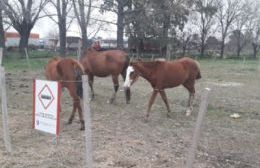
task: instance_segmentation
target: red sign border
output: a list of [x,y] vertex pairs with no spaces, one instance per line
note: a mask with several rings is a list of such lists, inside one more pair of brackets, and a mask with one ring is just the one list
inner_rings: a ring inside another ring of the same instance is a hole
[[[61,107],[60,102],[60,98],[62,94],[61,89],[61,85],[58,81],[58,91],[57,106],[57,116],[56,131],[56,136],[59,136],[60,132],[60,113]],[[35,129],[35,115],[36,99],[36,79],[33,79],[33,110],[32,114],[33,118],[32,125],[33,129]]]
[[[53,94],[51,90],[47,84],[46,83],[40,92],[39,91],[38,98],[40,99],[41,103],[43,106],[46,111],[47,109],[51,104],[54,100],[54,98]],[[42,91],[43,91],[45,87],[48,89],[53,99],[49,102],[47,106],[45,107],[41,99],[39,98],[41,98],[40,95]]]

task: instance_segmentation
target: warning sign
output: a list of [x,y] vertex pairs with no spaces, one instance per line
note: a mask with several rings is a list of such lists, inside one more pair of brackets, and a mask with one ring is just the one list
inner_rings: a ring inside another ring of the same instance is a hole
[[33,118],[33,128],[39,130],[50,133],[58,135],[59,133],[59,122],[60,104],[60,100],[61,88],[59,83],[58,82],[50,81],[39,80],[35,80],[34,83],[34,93],[33,97],[34,97]]

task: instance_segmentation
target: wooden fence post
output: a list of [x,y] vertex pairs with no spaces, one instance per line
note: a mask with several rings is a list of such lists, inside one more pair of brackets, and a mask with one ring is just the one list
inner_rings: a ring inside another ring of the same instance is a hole
[[7,108],[6,91],[6,84],[5,75],[5,71],[3,67],[0,67],[0,73],[1,79],[0,77],[1,83],[1,90],[2,106],[2,114],[3,126],[3,130],[4,136],[3,134],[4,140],[4,142],[7,152],[12,153],[11,143],[9,131],[8,113]]
[[30,69],[31,71],[31,66],[30,62],[27,48],[24,48],[27,62],[29,70]]
[[91,113],[89,99],[89,87],[87,80],[87,76],[85,75],[82,76],[83,94],[83,104],[84,114],[85,128],[85,136],[86,154],[86,168],[92,168],[92,164],[93,160],[92,155],[92,142],[91,125]]
[[208,95],[210,91],[210,88],[205,88],[204,91],[204,93],[201,98],[201,102],[197,119],[196,124],[196,126],[193,135],[191,146],[189,150],[187,159],[186,168],[191,168],[193,167],[193,163],[195,159],[195,154],[197,147],[200,135],[202,124],[205,114],[207,110],[208,102]]

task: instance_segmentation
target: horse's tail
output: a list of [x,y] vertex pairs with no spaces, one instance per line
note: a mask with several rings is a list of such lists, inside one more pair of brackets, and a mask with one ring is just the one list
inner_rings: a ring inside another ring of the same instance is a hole
[[130,60],[129,56],[126,56],[126,59],[124,63],[123,69],[121,74],[123,78],[124,82],[126,78],[127,67],[128,68],[130,61]]
[[[123,70],[121,74],[125,82],[126,77],[127,69],[129,65],[130,61],[130,60],[129,56],[126,56],[126,59],[124,65]],[[126,103],[129,104],[130,103],[131,95],[130,86],[129,88],[125,88],[125,93]]]
[[82,81],[82,76],[84,73],[83,67],[82,66],[79,62],[75,61],[73,61],[73,66],[75,75],[76,85],[77,94],[82,100],[83,96],[83,92]]

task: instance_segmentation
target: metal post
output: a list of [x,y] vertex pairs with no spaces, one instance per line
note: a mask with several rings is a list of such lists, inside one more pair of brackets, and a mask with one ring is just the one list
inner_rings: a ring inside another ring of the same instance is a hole
[[205,88],[204,91],[204,93],[201,98],[201,102],[199,111],[196,123],[196,125],[193,136],[192,141],[192,143],[188,153],[187,164],[186,163],[186,168],[191,168],[193,167],[193,163],[195,158],[195,154],[197,147],[200,135],[202,124],[205,114],[207,110],[208,102],[208,95],[210,91],[210,88]]
[[5,71],[3,67],[0,67],[1,83],[1,90],[2,106],[2,116],[3,124],[4,142],[7,152],[12,153],[11,143],[9,131],[8,113],[7,108],[6,91],[6,86],[5,75]]
[[87,83],[87,76],[85,75],[82,76],[83,94],[83,106],[84,112],[85,128],[85,136],[86,154],[86,168],[92,168],[92,164],[93,160],[92,155],[92,143],[91,126],[91,115],[89,99],[89,87]]

